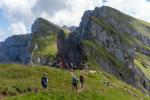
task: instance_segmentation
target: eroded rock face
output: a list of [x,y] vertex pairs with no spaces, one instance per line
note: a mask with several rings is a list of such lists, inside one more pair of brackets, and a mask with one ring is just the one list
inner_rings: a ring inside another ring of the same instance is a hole
[[[150,39],[147,35],[147,37],[133,27],[136,27],[130,23],[130,20],[135,21],[135,19],[109,7],[105,7],[99,8],[95,8],[95,10],[93,11],[86,11],[83,16],[80,25],[78,35],[77,33],[76,38],[77,36],[79,41],[76,41],[77,45],[80,41],[87,41],[85,40],[91,41],[95,41],[100,44],[109,52],[114,55],[115,59],[122,63],[126,66],[126,68],[129,72],[128,76],[127,74],[128,72],[122,69],[122,70],[115,67],[116,65],[113,64],[109,59],[105,60],[102,57],[98,56],[95,59],[100,66],[106,71],[116,76],[126,82],[136,87],[141,89],[144,92],[148,91],[150,94],[150,89],[149,85],[146,85],[149,83],[149,79],[145,76],[143,72],[137,68],[138,67],[134,65],[133,60],[134,60],[136,55],[135,54],[137,50],[147,55],[149,55],[150,50],[146,49],[146,50],[140,45],[146,45],[150,47],[149,43]],[[95,51],[91,49],[91,52],[97,52]],[[85,49],[84,53],[88,52]],[[116,19],[119,18],[121,19]]]
[[6,41],[1,44],[0,49],[0,59],[1,57],[0,63],[21,63],[25,64],[29,63],[30,60],[29,47],[31,39],[31,35],[27,34],[28,35],[18,35],[10,37],[7,39],[6,40]]

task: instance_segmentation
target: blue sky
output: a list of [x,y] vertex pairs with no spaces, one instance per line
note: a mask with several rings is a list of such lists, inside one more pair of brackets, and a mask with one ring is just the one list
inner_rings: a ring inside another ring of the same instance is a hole
[[140,19],[150,22],[150,0],[58,0],[9,0],[0,0],[0,41],[4,41],[7,37],[14,35],[30,33],[30,29],[32,24],[37,17],[42,17],[48,19],[48,20],[61,26],[66,25],[70,26],[74,25],[78,26],[81,20],[82,14],[83,16],[84,11],[89,10],[93,10],[96,6],[100,7],[104,5],[110,6],[119,10],[125,13]]
[[2,9],[0,9],[0,19],[1,23],[0,21],[0,27],[4,29],[9,25],[9,23],[5,17],[5,15],[3,13]]

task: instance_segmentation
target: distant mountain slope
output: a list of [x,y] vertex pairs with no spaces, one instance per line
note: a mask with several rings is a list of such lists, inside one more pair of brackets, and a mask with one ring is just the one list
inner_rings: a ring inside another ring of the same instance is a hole
[[30,62],[30,58],[29,47],[31,40],[31,35],[29,34],[25,34],[27,35],[15,35],[6,39],[5,41],[0,44],[0,63],[19,63],[28,64]]

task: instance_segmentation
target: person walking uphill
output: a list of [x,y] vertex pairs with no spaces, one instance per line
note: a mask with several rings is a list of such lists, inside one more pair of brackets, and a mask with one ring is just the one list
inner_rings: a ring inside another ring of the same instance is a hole
[[41,82],[43,88],[46,89],[48,85],[48,77],[46,73],[44,73],[42,77]]
[[79,78],[80,80],[81,87],[79,88],[83,88],[84,82],[84,77],[82,73]]
[[78,86],[77,88],[78,84],[78,80],[76,76],[74,75],[73,74],[72,81],[72,88],[74,92],[74,89],[77,94],[77,92]]

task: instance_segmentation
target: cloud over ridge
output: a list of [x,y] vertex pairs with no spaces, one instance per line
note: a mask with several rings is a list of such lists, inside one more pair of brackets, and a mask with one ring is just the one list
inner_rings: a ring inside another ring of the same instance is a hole
[[[141,19],[150,22],[150,12],[149,14],[150,8],[150,4],[149,0],[102,0],[55,0],[0,0],[0,13],[3,13],[3,17],[5,17],[9,23],[8,24],[5,29],[0,28],[3,32],[1,30],[0,36],[3,36],[2,33],[6,35],[6,36],[3,37],[5,38],[8,36],[15,34],[21,34],[28,33],[30,32],[30,28],[34,20],[38,17],[42,17],[48,19],[48,20],[57,24],[61,26],[63,25],[67,25],[70,26],[74,25],[78,26],[80,22],[82,16],[85,10],[93,10],[96,6],[101,7],[99,6],[105,5],[110,6],[119,10],[125,13],[130,15]],[[0,38],[0,41],[5,39]],[[1,15],[0,18],[2,17]]]

